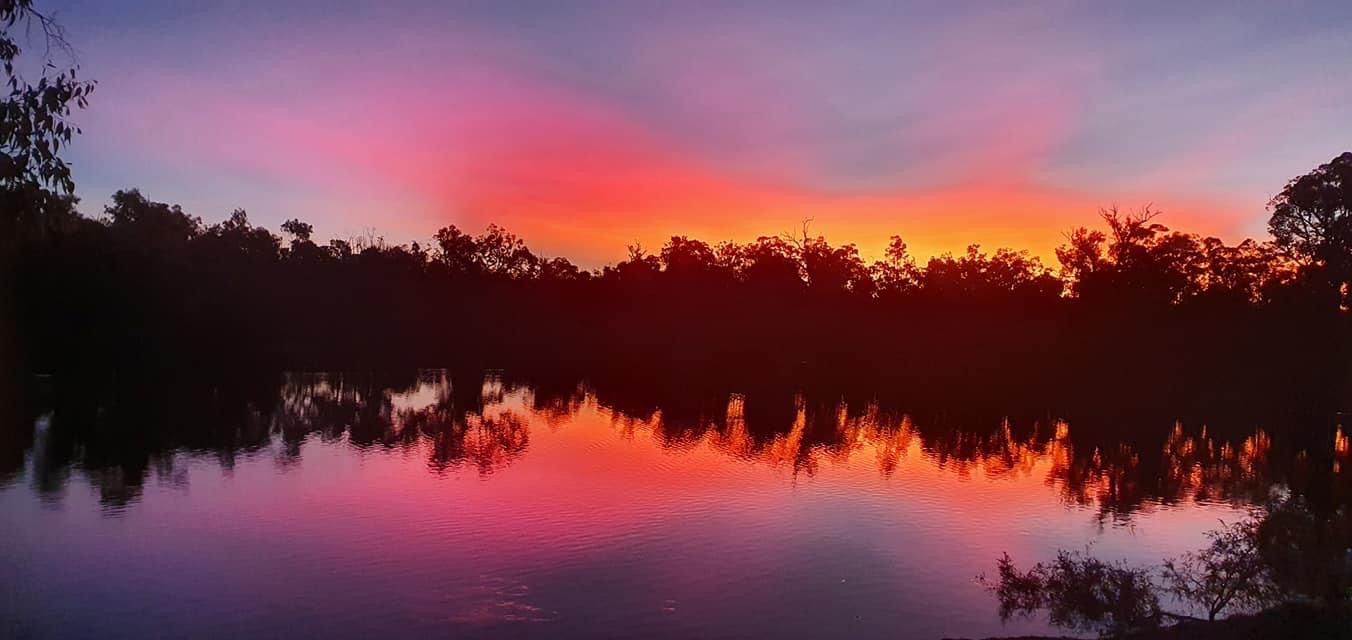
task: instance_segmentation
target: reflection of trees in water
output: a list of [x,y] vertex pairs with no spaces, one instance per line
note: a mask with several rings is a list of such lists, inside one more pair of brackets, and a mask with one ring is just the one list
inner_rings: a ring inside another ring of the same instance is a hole
[[[187,482],[182,457],[211,457],[225,470],[233,469],[238,457],[271,449],[280,465],[299,464],[306,440],[345,441],[359,450],[396,449],[422,453],[430,470],[440,475],[468,468],[483,476],[505,469],[526,453],[532,427],[561,428],[580,412],[596,410],[614,423],[623,438],[646,432],[662,447],[679,451],[703,446],[736,459],[790,469],[794,477],[816,475],[824,465],[872,460],[882,477],[897,475],[906,460],[917,460],[963,477],[1023,478],[1040,476],[1066,503],[1096,507],[1104,517],[1123,518],[1156,505],[1192,501],[1219,501],[1240,504],[1262,501],[1274,483],[1313,493],[1327,504],[1346,502],[1349,439],[1340,426],[1325,437],[1282,438],[1279,431],[1260,430],[1233,436],[1177,423],[1154,434],[1134,424],[1109,429],[1087,420],[1074,427],[1060,419],[963,418],[945,412],[909,413],[894,410],[878,399],[819,401],[803,393],[679,393],[657,399],[630,389],[559,380],[527,383],[505,376],[424,371],[399,374],[288,374],[250,386],[187,387],[166,383],[110,391],[97,385],[54,392],[6,420],[13,425],[39,425],[39,429],[9,429],[4,438],[28,452],[32,483],[40,494],[59,499],[74,468],[96,487],[104,504],[116,508],[136,500],[147,477],[169,485]],[[0,480],[16,478],[25,462],[19,456],[1,459]]]
[[[1204,426],[1190,432],[1180,421],[1152,439],[1139,437],[1149,429],[1136,427],[1131,441],[1117,441],[1112,432],[1094,434],[1092,422],[1080,429],[1090,435],[1078,440],[1065,420],[1034,421],[1019,429],[1006,417],[993,430],[947,424],[939,418],[924,426],[908,414],[884,410],[878,402],[814,404],[800,394],[781,400],[778,409],[759,407],[754,413],[747,396],[729,393],[722,412],[701,412],[696,419],[669,420],[664,407],[656,407],[637,417],[611,406],[609,413],[630,438],[637,427],[650,429],[654,438],[667,449],[684,450],[703,445],[738,459],[790,469],[794,475],[814,476],[824,463],[840,463],[871,455],[884,478],[894,476],[906,459],[917,459],[963,477],[1010,478],[1039,475],[1068,504],[1096,506],[1103,518],[1124,519],[1141,510],[1188,501],[1255,505],[1265,500],[1275,483],[1300,489],[1333,488],[1336,505],[1346,500],[1348,480],[1343,473],[1350,446],[1340,426],[1326,443],[1304,437],[1277,448],[1272,434],[1262,428],[1240,436],[1220,437]],[[688,409],[679,409],[676,416],[693,415]]]
[[474,466],[481,475],[488,475],[507,466],[523,454],[529,442],[529,427],[527,422],[515,413],[504,411],[496,415],[469,414],[431,410],[410,411],[400,417],[407,431],[415,432],[431,441],[429,468],[438,473],[445,473],[462,465]]
[[1158,455],[1126,445],[1091,450],[1067,456],[1048,473],[1047,483],[1056,487],[1067,502],[1084,505],[1097,504],[1104,515],[1128,515],[1156,503],[1168,504],[1186,501],[1245,503],[1261,501],[1276,478],[1268,467],[1272,439],[1261,429],[1246,437],[1238,444],[1216,441],[1203,426],[1199,434],[1188,435],[1180,422],[1165,437]]
[[265,418],[256,408],[260,399],[276,394],[275,380],[260,379],[248,384],[211,389],[191,386],[170,389],[162,385],[123,384],[114,378],[90,383],[51,386],[42,393],[13,394],[0,415],[0,432],[8,432],[3,440],[22,444],[22,455],[4,459],[0,478],[16,479],[26,463],[33,488],[45,500],[60,500],[73,470],[79,472],[99,493],[101,504],[116,510],[138,499],[146,479],[152,477],[165,484],[182,485],[187,474],[175,452],[182,451],[197,457],[211,458],[228,473],[241,455],[248,455],[266,445],[268,430]]
[[300,464],[303,444],[312,437],[325,442],[345,441],[357,449],[401,449],[426,452],[429,469],[442,473],[466,466],[486,475],[504,468],[524,453],[529,441],[528,422],[503,402],[504,393],[516,393],[494,377],[454,386],[445,371],[426,371],[407,375],[369,374],[287,374],[250,387],[237,385],[204,386],[172,381],[143,382],[122,386],[112,381],[63,386],[54,385],[31,395],[26,404],[11,408],[0,427],[5,442],[14,442],[21,454],[1,459],[0,480],[7,484],[19,478],[26,463],[34,490],[45,499],[59,501],[74,470],[97,490],[102,505],[115,511],[139,499],[147,478],[169,486],[187,483],[185,463],[190,458],[209,458],[229,473],[240,459],[272,449],[279,466]]
[[318,374],[289,375],[283,384],[276,418],[277,428],[288,455],[299,457],[301,443],[315,433],[327,441],[345,437],[357,448],[417,448],[427,445],[429,469],[442,473],[468,465],[484,476],[505,467],[524,453],[530,439],[527,421],[503,406],[507,391],[498,377],[485,377],[480,385],[453,385],[445,372],[420,372],[415,379],[398,381],[366,376],[334,376]]

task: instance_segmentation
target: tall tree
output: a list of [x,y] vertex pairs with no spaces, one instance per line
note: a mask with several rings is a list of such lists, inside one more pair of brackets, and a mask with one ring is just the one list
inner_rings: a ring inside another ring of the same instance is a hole
[[1278,245],[1307,261],[1310,266],[1322,270],[1328,284],[1343,295],[1347,295],[1347,287],[1352,281],[1352,152],[1345,152],[1329,162],[1300,177],[1293,179],[1270,203],[1269,229]]

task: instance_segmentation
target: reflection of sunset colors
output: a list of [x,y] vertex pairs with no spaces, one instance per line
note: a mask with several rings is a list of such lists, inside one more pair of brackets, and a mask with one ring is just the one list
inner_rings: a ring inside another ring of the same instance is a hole
[[[1241,505],[1259,502],[1278,475],[1267,466],[1273,440],[1262,428],[1234,444],[1213,439],[1205,427],[1191,435],[1178,423],[1168,434],[1158,455],[1122,444],[1108,451],[1076,444],[1065,421],[1017,432],[1007,420],[988,432],[920,428],[909,415],[884,411],[875,402],[853,408],[842,402],[833,409],[812,408],[801,394],[792,398],[793,409],[784,424],[748,426],[745,395],[731,394],[724,408],[692,423],[669,423],[659,408],[648,415],[634,415],[608,406],[582,387],[556,398],[488,376],[471,407],[456,404],[450,379],[443,372],[425,372],[417,388],[389,395],[377,439],[388,446],[398,444],[427,456],[429,467],[439,475],[461,468],[474,469],[483,477],[506,470],[529,452],[540,430],[586,445],[567,452],[588,457],[598,441],[615,437],[628,441],[650,437],[660,450],[680,456],[678,472],[692,466],[705,469],[694,478],[722,465],[720,456],[784,471],[794,479],[841,473],[858,478],[859,471],[873,467],[885,482],[908,482],[911,477],[951,476],[955,480],[1013,481],[983,489],[983,500],[993,492],[1042,493],[1050,486],[1066,505],[1096,507],[1101,514],[1124,518],[1165,505],[1189,502]],[[364,398],[352,389],[332,386],[327,379],[298,376],[283,390],[287,406],[312,408],[336,405],[359,411],[362,406],[385,406],[379,398]],[[1332,443],[1334,473],[1347,453],[1347,439],[1339,429]],[[579,459],[566,465],[584,467],[592,463]],[[335,413],[320,411],[309,419]]]
[[[431,370],[395,375],[288,374],[222,424],[196,402],[169,416],[184,439],[116,468],[105,439],[75,442],[84,455],[54,468],[71,424],[59,412],[43,417],[21,476],[0,488],[4,538],[22,559],[13,578],[64,594],[128,633],[181,635],[201,622],[195,611],[237,612],[263,601],[288,603],[286,623],[311,635],[373,637],[392,627],[432,631],[456,624],[457,637],[557,637],[586,626],[628,636],[878,635],[893,629],[902,637],[1046,633],[1038,624],[998,625],[989,595],[972,580],[1004,552],[1029,561],[1044,559],[1055,549],[1093,547],[1098,556],[1148,563],[1198,546],[1219,519],[1233,521],[1271,486],[1294,486],[1302,467],[1347,464],[1349,444],[1341,427],[1303,451],[1268,429],[1225,440],[1204,429],[1166,428],[1132,445],[1098,445],[1066,420],[1024,425],[1008,420],[966,429],[869,402],[815,401],[805,393],[732,393],[705,400],[684,395],[664,405],[612,388],[558,380],[530,385],[502,374],[481,377]],[[139,585],[130,593],[118,581],[86,579],[110,571]],[[58,565],[77,569],[34,576],[28,568]],[[249,554],[202,553],[244,545]],[[1334,466],[1333,486],[1345,486],[1348,478]]]
[[[947,440],[927,440],[908,416],[888,417],[872,404],[855,416],[842,403],[835,417],[835,441],[818,445],[804,440],[809,416],[800,396],[794,421],[767,441],[758,442],[749,431],[741,412],[742,396],[732,396],[725,421],[692,442],[677,443],[657,437],[667,446],[686,451],[705,448],[741,459],[791,471],[793,475],[816,476],[824,465],[851,466],[873,458],[880,473],[887,479],[924,469],[954,474],[959,478],[1010,479],[1041,479],[1069,504],[1098,506],[1102,512],[1125,516],[1164,504],[1186,501],[1243,504],[1259,501],[1273,480],[1263,469],[1272,441],[1261,429],[1244,439],[1238,448],[1209,438],[1204,428],[1198,436],[1187,436],[1179,424],[1171,433],[1163,448],[1164,484],[1145,488],[1153,471],[1140,470],[1141,454],[1124,445],[1110,455],[1096,449],[1077,456],[1068,423],[1058,421],[1047,434],[1035,429],[1025,437],[1016,437],[1007,422],[989,435],[954,431]],[[660,414],[642,425],[654,434],[662,433]],[[1335,446],[1346,446],[1346,438],[1339,432]],[[625,430],[632,435],[635,424],[624,420]]]
[[618,259],[632,240],[654,248],[671,234],[742,241],[786,231],[807,217],[835,242],[857,242],[867,257],[877,257],[889,234],[902,234],[921,257],[975,243],[1029,248],[1046,258],[1069,226],[1092,222],[1097,206],[1156,204],[1172,227],[1233,239],[1262,233],[1263,205],[1284,180],[1334,155],[1349,136],[1345,82],[1352,53],[1338,25],[1338,5],[1295,11],[1258,7],[1232,8],[1225,22],[1208,19],[1209,8],[1164,6],[1117,16],[1071,5],[975,12],[947,5],[897,7],[888,2],[841,12],[824,6],[682,7],[571,3],[551,7],[465,4],[335,12],[325,3],[242,3],[226,12],[188,7],[85,7],[68,15],[72,40],[83,43],[86,68],[102,82],[75,151],[76,180],[89,203],[100,203],[113,189],[134,186],[214,220],[240,205],[269,227],[292,215],[314,222],[321,234],[345,237],[373,228],[397,241],[424,240],[447,222],[477,232],[486,222],[500,222],[548,254],[566,254],[589,266]]

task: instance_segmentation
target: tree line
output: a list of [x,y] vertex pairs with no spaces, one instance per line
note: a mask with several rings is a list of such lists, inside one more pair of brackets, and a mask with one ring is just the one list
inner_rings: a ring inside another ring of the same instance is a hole
[[736,347],[739,338],[775,336],[782,349],[810,359],[815,345],[832,333],[888,322],[895,333],[919,327],[989,330],[969,323],[1001,317],[1028,330],[1002,337],[1025,340],[1038,324],[1130,316],[1139,337],[1180,321],[1250,325],[1255,318],[1290,325],[1266,330],[1334,335],[1344,326],[1351,242],[1352,152],[1288,183],[1271,204],[1273,239],[1235,243],[1167,229],[1149,206],[1137,212],[1100,211],[1101,229],[1079,228],[1066,232],[1054,269],[1024,250],[970,248],[917,262],[901,237],[893,237],[882,259],[869,263],[853,244],[833,244],[804,225],[798,233],[717,244],[677,235],[652,252],[634,244],[625,259],[596,270],[584,270],[565,258],[538,255],[523,239],[495,224],[476,236],[447,225],[425,243],[393,244],[375,235],[317,243],[312,225],[294,218],[281,224],[281,235],[253,223],[242,209],[210,225],[176,205],[151,200],[136,189],[118,191],[99,216],[84,216],[71,195],[31,200],[21,207],[5,249],[23,342],[40,369],[98,361],[124,365],[220,348],[295,365],[313,361],[322,351],[362,358],[383,358],[420,348],[429,353],[524,349],[534,340],[534,351],[562,348],[603,326],[611,343],[631,334],[639,350],[675,340]]
[[300,264],[309,269],[336,269],[344,265],[441,280],[528,283],[572,282],[651,287],[745,288],[789,295],[800,293],[882,300],[917,298],[932,300],[1069,299],[1147,304],[1219,304],[1260,306],[1298,302],[1335,309],[1345,305],[1352,264],[1352,155],[1351,151],[1293,181],[1270,203],[1273,240],[1226,244],[1218,238],[1171,230],[1158,222],[1159,211],[1148,206],[1138,212],[1121,212],[1115,207],[1099,211],[1103,229],[1079,227],[1065,233],[1054,269],[1026,251],[1003,248],[987,253],[978,244],[917,263],[901,236],[892,236],[882,259],[867,262],[854,244],[834,245],[804,223],[800,233],[762,236],[748,243],[712,242],[676,235],[654,252],[633,243],[625,260],[593,270],[582,269],[566,258],[542,256],[531,250],[523,239],[495,224],[474,236],[451,224],[438,230],[428,243],[391,244],[375,234],[316,243],[313,225],[293,218],[280,225],[281,236],[251,223],[245,210],[236,210],[224,221],[209,225],[175,205],[153,201],[135,189],[118,191],[99,217],[80,214],[73,197],[22,200],[21,194],[9,193],[18,206],[9,248],[30,257],[74,245],[93,251],[167,261],[228,262],[235,266],[266,269]]

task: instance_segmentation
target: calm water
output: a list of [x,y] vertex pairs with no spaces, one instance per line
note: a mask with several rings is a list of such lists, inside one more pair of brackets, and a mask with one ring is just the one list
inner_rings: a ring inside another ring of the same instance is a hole
[[732,393],[673,410],[654,405],[623,409],[584,386],[547,391],[495,377],[454,385],[445,372],[427,371],[397,382],[295,374],[236,397],[216,391],[172,401],[154,390],[136,401],[39,403],[32,422],[1,443],[10,466],[0,477],[0,635],[43,637],[427,637],[938,637],[1047,632],[1039,621],[1000,623],[994,598],[973,579],[1006,551],[1024,563],[1050,557],[1058,547],[1091,548],[1097,555],[1151,561],[1201,545],[1203,531],[1240,514],[1249,497],[1272,483],[1271,438],[1259,430],[1225,443],[1189,427],[1165,425],[1150,446],[1102,448],[1077,443],[1076,425],[1054,420],[991,424],[969,433],[869,403],[820,402],[798,395],[764,400]]

